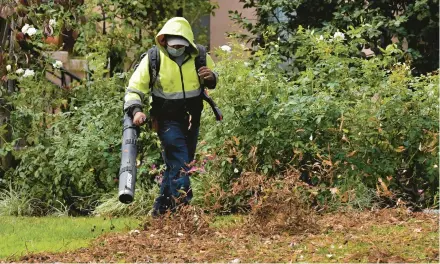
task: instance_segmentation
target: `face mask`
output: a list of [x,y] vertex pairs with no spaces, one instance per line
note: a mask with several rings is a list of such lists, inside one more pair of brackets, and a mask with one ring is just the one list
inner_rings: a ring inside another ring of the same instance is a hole
[[167,46],[167,50],[170,56],[177,57],[181,56],[184,52],[185,51],[185,47],[184,47],[177,49]]

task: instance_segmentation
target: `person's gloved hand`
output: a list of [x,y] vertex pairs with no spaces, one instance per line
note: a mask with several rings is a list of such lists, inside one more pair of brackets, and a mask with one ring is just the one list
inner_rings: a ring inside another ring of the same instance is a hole
[[204,66],[202,67],[200,67],[198,71],[198,74],[202,79],[210,81],[213,81],[215,77],[214,78],[214,73],[208,67]]
[[146,115],[142,112],[137,112],[134,117],[133,119],[133,123],[138,126],[143,125],[145,123],[146,119]]

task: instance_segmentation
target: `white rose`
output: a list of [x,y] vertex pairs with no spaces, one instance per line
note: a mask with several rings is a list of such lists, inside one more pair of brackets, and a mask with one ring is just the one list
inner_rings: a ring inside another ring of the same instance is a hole
[[226,52],[231,52],[232,50],[232,48],[231,47],[227,45],[224,45],[220,47],[221,49],[222,50]]
[[37,31],[34,27],[30,27],[27,31],[26,34],[29,34],[27,35],[32,36],[36,34],[37,32]]
[[345,39],[345,35],[341,32],[335,32],[334,37],[332,38],[336,39],[343,40]]
[[14,72],[19,75],[23,74],[24,72],[25,71],[21,68],[18,69]]
[[57,60],[56,59],[55,63],[52,64],[54,68],[57,68],[58,69],[62,67],[63,65],[63,63],[61,61]]
[[29,29],[30,25],[29,24],[25,24],[22,28],[22,30],[21,28],[22,33],[26,34],[28,29]]
[[31,77],[35,75],[35,72],[33,70],[27,69],[26,69],[23,75],[23,77]]
[[12,68],[11,65],[7,65],[6,68],[7,71],[10,72]]
[[54,19],[50,19],[49,21],[49,25],[53,27],[54,26],[56,25],[56,20]]

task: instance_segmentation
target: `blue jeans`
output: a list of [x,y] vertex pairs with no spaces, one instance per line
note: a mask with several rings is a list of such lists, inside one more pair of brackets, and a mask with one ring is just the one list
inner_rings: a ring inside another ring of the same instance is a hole
[[192,128],[188,131],[188,124],[182,120],[182,122],[171,120],[163,120],[159,122],[159,129],[158,133],[162,146],[162,154],[166,167],[163,177],[160,190],[160,196],[156,199],[153,210],[162,215],[168,209],[174,210],[176,205],[181,203],[188,204],[192,198],[192,192],[188,172],[190,168],[189,165],[194,158],[199,131],[199,127]]

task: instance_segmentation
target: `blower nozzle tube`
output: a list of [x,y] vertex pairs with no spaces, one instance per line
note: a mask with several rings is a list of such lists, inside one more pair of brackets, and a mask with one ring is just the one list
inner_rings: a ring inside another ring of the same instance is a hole
[[137,171],[136,167],[137,145],[137,141],[139,129],[134,125],[131,117],[126,113],[123,120],[123,128],[122,147],[121,164],[119,172],[119,201],[123,203],[127,204],[131,203],[134,199],[136,178]]

